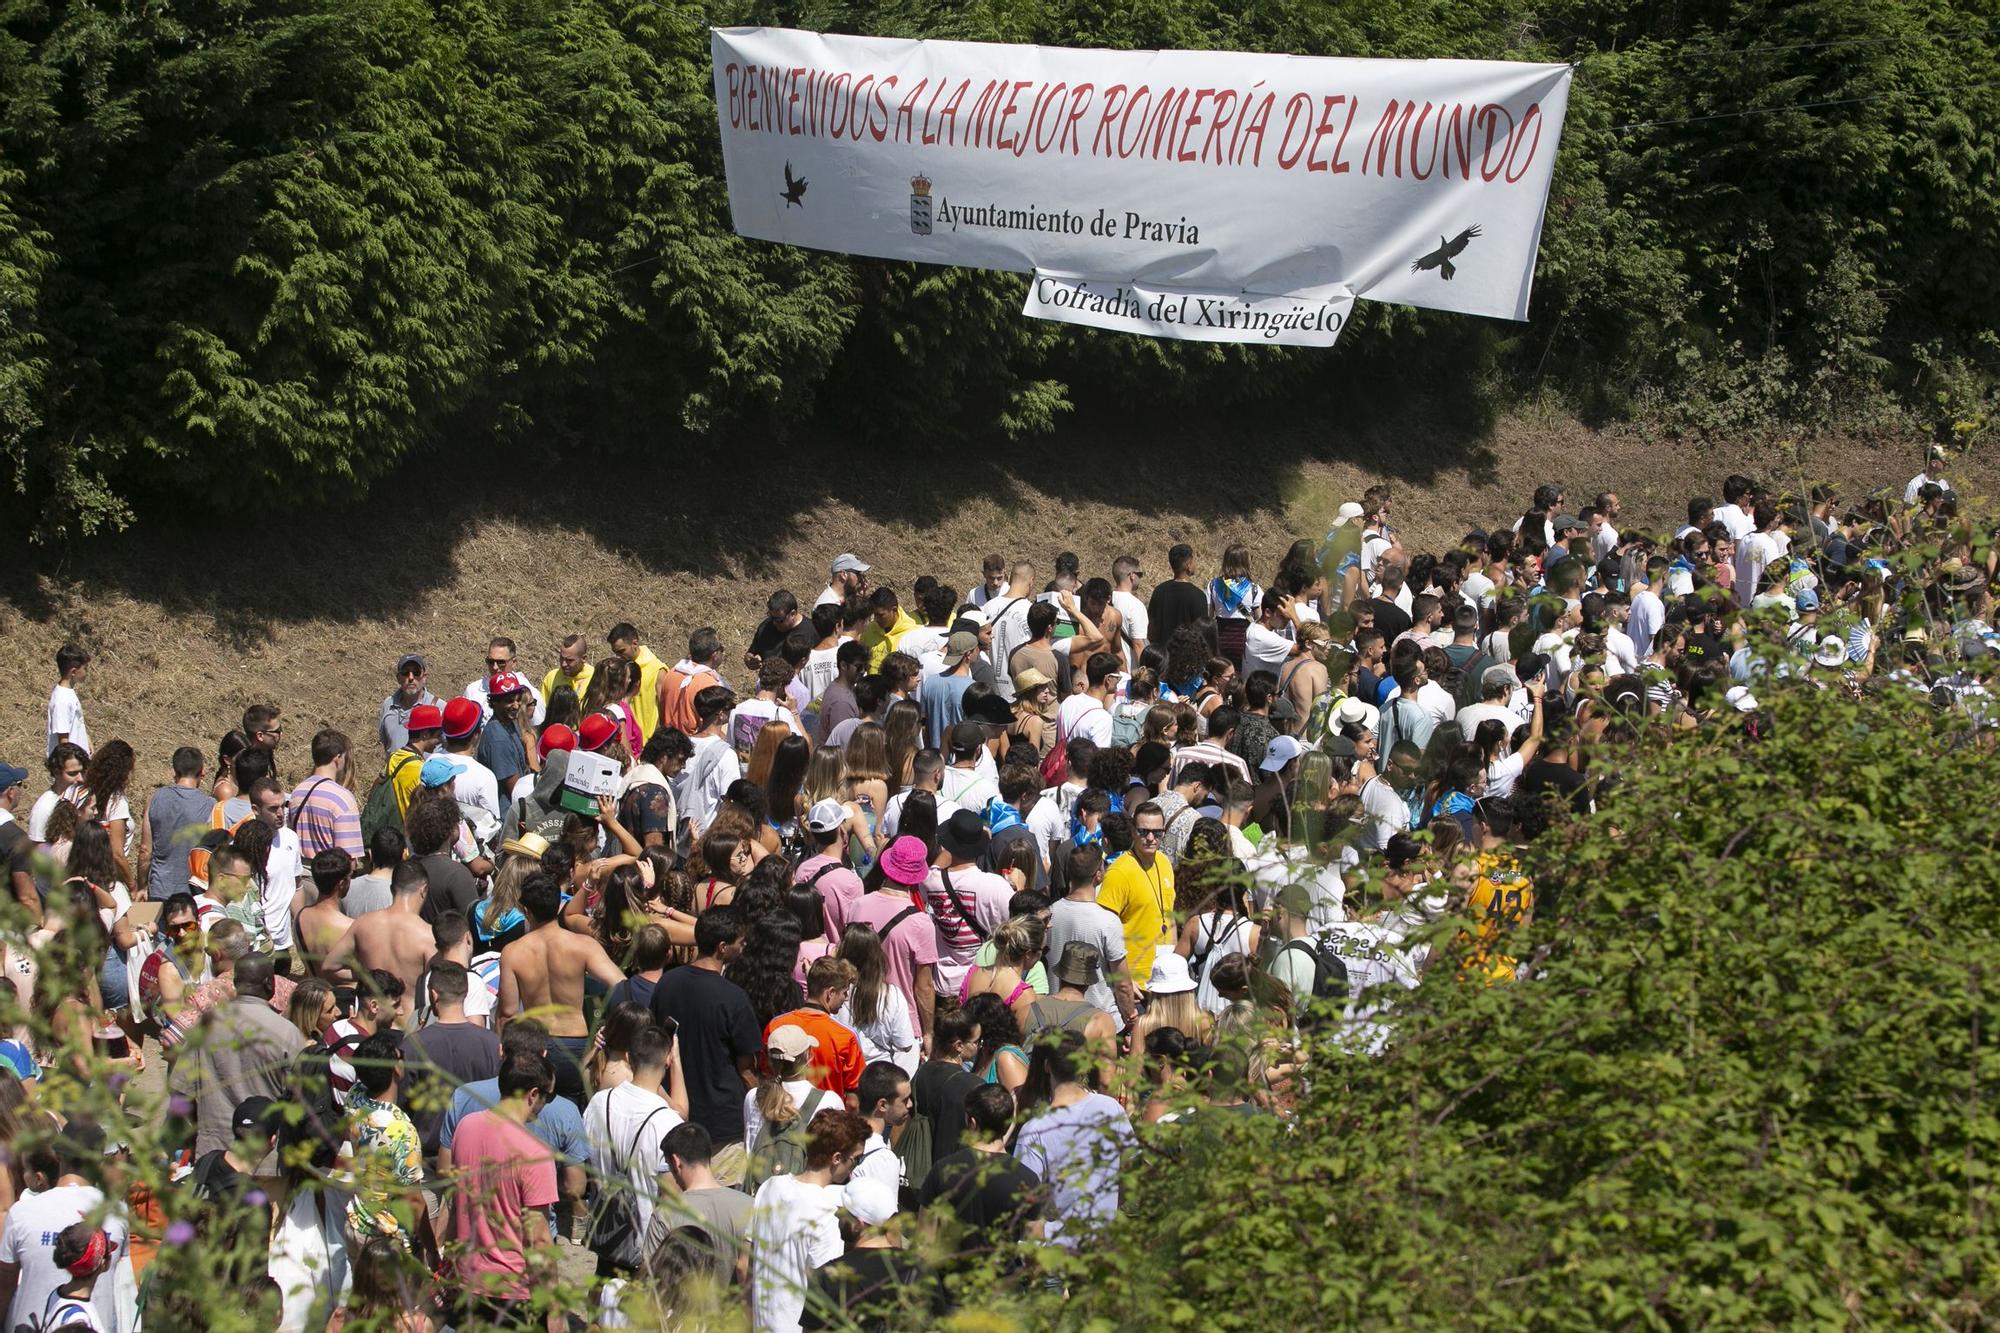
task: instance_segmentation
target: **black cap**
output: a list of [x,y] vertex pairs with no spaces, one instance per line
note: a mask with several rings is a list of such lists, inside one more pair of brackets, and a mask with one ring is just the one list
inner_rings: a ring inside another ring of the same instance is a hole
[[233,1120],[235,1130],[240,1136],[252,1130],[261,1130],[265,1133],[275,1135],[278,1131],[281,1113],[276,1113],[277,1103],[267,1096],[253,1095],[238,1103],[234,1111]]

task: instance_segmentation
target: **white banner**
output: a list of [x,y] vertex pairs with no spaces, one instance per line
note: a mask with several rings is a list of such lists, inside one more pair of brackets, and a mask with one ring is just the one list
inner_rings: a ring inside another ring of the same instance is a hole
[[[745,236],[847,253],[1081,278],[1092,288],[1210,296],[1276,315],[1272,301],[1344,310],[1353,298],[1525,320],[1542,220],[1570,85],[1568,66],[1495,62],[1366,60],[1221,52],[1089,50],[855,37],[756,27],[713,32],[714,81],[734,227]],[[1216,336],[1229,331],[1179,320],[1129,318],[1115,302],[1097,319],[1037,295],[1031,282],[1028,313],[1170,336]],[[1245,324],[1230,341],[1320,341],[1268,333]]]
[[1176,290],[1143,283],[1112,283],[1037,272],[1031,277],[1023,313],[1039,318],[1160,337],[1217,342],[1269,342],[1273,344],[1332,347],[1348,317],[1354,299],[1343,291],[1328,299]]

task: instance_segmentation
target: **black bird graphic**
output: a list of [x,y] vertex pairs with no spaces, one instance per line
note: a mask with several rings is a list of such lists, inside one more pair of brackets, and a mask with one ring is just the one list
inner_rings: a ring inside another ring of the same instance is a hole
[[794,177],[788,160],[784,167],[786,187],[782,194],[788,208],[794,205],[803,206],[803,196],[808,186],[807,180]]
[[1411,272],[1417,272],[1438,269],[1443,280],[1450,281],[1455,277],[1456,267],[1451,261],[1464,250],[1472,239],[1481,235],[1481,228],[1476,224],[1461,232],[1456,238],[1448,241],[1440,234],[1440,247],[1411,263]]

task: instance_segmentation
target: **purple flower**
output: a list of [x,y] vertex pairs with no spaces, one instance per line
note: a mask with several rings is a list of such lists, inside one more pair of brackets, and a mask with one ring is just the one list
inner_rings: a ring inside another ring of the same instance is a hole
[[191,1222],[184,1220],[178,1220],[169,1224],[165,1230],[163,1239],[166,1244],[180,1246],[192,1242],[195,1237],[195,1228]]
[[185,1117],[193,1114],[195,1107],[194,1102],[185,1096],[176,1094],[170,1097],[168,1108],[170,1116]]

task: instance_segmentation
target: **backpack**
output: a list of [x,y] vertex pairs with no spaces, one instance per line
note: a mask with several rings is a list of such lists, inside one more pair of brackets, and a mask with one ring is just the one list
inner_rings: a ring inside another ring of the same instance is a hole
[[762,1183],[774,1176],[795,1174],[804,1168],[810,1124],[829,1094],[816,1086],[793,1120],[774,1130],[772,1122],[767,1119],[760,1124],[743,1184],[744,1191],[754,1194]]
[[363,844],[369,845],[380,830],[391,827],[400,827],[403,821],[403,812],[395,794],[395,777],[410,764],[420,762],[421,756],[411,753],[405,755],[400,763],[393,763],[379,776],[371,789],[360,815],[359,820]]
[[1112,744],[1114,748],[1128,749],[1138,742],[1142,733],[1144,721],[1152,706],[1148,704],[1135,704],[1127,700],[1112,710]]
[[934,1159],[934,1134],[930,1117],[926,1114],[912,1114],[905,1124],[903,1134],[892,1146],[892,1150],[902,1163],[904,1180],[921,1182],[928,1175]]
[[1062,731],[1059,718],[1056,724],[1057,739],[1048,753],[1041,761],[1039,772],[1042,782],[1051,786],[1057,786],[1067,777],[1069,765],[1067,754],[1067,735]]
[[[661,1113],[662,1107],[648,1115],[635,1133],[622,1163],[614,1157],[611,1171],[605,1173],[605,1183],[600,1186],[598,1205],[591,1217],[588,1243],[602,1265],[628,1272],[637,1271],[643,1258],[636,1197],[626,1175],[641,1138],[650,1124]],[[609,1120],[609,1107],[607,1103],[607,1128]]]
[[[1344,961],[1325,940],[1315,937],[1288,940],[1283,951],[1301,950],[1314,962],[1314,982],[1309,998],[1316,1004],[1299,1006],[1300,1026],[1312,1026],[1315,1008],[1323,1011],[1317,1016],[1323,1021],[1326,1016],[1324,1005],[1343,1005],[1349,994],[1349,979]],[[1301,1001],[1308,997],[1294,997]]]

